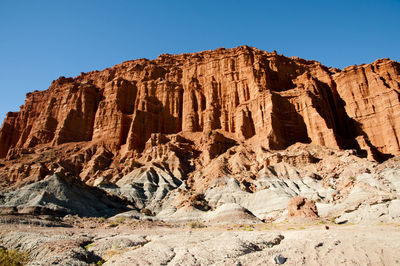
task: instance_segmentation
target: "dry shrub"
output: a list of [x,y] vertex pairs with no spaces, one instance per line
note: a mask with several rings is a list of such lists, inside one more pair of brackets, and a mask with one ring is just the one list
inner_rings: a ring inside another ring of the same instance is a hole
[[187,225],[191,228],[203,228],[207,226],[201,222],[194,221],[194,222],[187,223],[189,224]]
[[29,258],[29,254],[30,253],[17,250],[11,249],[10,250],[0,249],[0,266],[20,266],[24,265],[28,262]]

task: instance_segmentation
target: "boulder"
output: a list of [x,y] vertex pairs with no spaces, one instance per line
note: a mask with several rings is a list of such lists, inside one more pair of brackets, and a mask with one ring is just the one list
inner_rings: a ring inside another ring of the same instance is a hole
[[288,209],[288,214],[289,218],[300,218],[317,219],[319,218],[318,211],[314,201],[300,196],[299,196],[292,198],[289,202],[287,209]]

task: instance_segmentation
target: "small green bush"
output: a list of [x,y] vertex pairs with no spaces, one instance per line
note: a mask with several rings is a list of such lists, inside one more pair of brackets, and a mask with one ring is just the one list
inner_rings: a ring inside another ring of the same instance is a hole
[[121,224],[123,224],[126,220],[126,218],[121,216],[122,217],[118,217],[111,221],[109,224],[110,227],[116,227]]
[[85,248],[87,250],[89,250],[90,247],[94,245],[94,243],[90,243],[86,245]]
[[110,227],[116,227],[120,224],[118,223],[117,223],[113,221],[112,220],[109,224]]
[[126,217],[121,216],[114,219],[116,220],[113,220],[117,223],[121,224],[125,222],[126,221]]
[[207,226],[205,225],[201,222],[191,222],[187,224],[189,225],[188,226],[191,228],[203,228]]
[[29,254],[30,253],[12,249],[8,250],[0,249],[0,266],[20,266],[24,265],[28,262],[29,258]]

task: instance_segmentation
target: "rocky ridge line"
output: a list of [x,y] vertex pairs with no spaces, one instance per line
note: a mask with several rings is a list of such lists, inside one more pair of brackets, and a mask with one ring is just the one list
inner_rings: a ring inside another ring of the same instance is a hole
[[335,148],[352,148],[365,153],[371,158],[380,160],[400,153],[398,137],[399,121],[400,64],[388,59],[380,59],[371,64],[349,67],[342,70],[324,67],[319,62],[287,57],[245,46],[232,49],[219,49],[191,54],[171,55],[161,55],[155,60],[142,59],[125,62],[105,70],[84,73],[74,78],[61,77],[52,83],[47,91],[28,93],[26,101],[19,112],[8,113],[0,132],[0,157],[11,158],[22,149],[33,148],[42,145],[50,146],[79,141],[102,142],[113,152],[125,155],[136,151],[142,152],[152,133],[175,134],[182,132],[205,132],[216,130],[231,134],[238,140],[242,141],[251,139],[269,149],[284,149],[297,142],[310,143]]

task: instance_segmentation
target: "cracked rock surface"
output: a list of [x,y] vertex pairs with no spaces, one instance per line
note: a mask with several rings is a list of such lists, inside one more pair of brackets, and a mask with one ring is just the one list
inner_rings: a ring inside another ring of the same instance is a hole
[[0,245],[5,248],[27,251],[30,255],[29,265],[92,265],[101,262],[105,265],[273,265],[277,264],[296,265],[398,265],[400,261],[400,224],[348,225],[329,224],[328,231],[326,225],[318,223],[300,223],[255,224],[251,225],[239,224],[198,228],[191,228],[184,225],[141,223],[132,224],[125,220],[117,227],[99,226],[91,229],[86,221],[82,226],[52,228],[51,232],[44,227],[0,224]]

